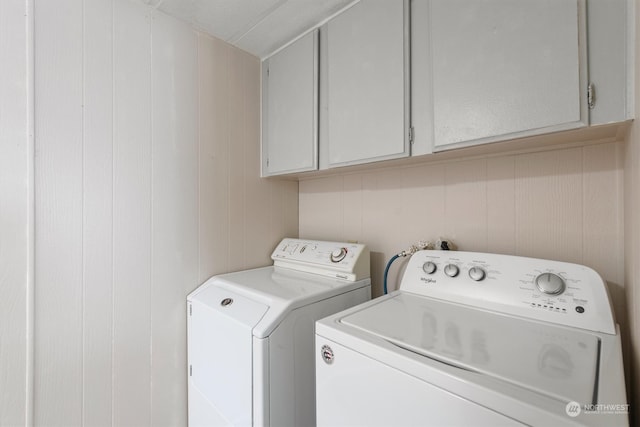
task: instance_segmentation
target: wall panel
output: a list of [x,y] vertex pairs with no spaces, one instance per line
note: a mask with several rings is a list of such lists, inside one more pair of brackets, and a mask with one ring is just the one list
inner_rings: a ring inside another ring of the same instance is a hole
[[445,209],[444,216],[445,220],[443,237],[449,238],[456,242],[464,242],[469,250],[480,251],[487,251],[487,231],[488,217],[487,194],[487,161],[482,159],[449,163],[445,165],[445,192],[444,203]]
[[97,0],[85,0],[83,9],[85,32],[83,55],[84,90],[83,109],[83,255],[83,389],[84,393],[83,424],[93,426],[112,426],[112,378],[113,294],[113,145],[113,5],[111,1]]
[[83,130],[83,7],[81,0],[63,0],[56,2],[38,2],[35,8],[36,103],[35,178],[36,201],[35,222],[35,384],[34,397],[35,413],[34,422],[38,425],[78,425],[82,423],[83,327]]
[[[269,255],[281,237],[298,235],[298,183],[259,179],[260,61],[247,54],[140,3],[126,0],[64,0],[59,3],[37,2],[37,61],[36,184],[36,263],[35,420],[38,425],[187,425],[186,295],[211,275],[270,263]],[[25,304],[25,288],[15,293],[15,304]],[[28,330],[14,336],[28,347]],[[17,391],[29,387],[12,379]],[[3,407],[17,402],[1,400]],[[17,369],[17,376],[29,375]]]
[[487,159],[487,247],[497,253],[515,253],[515,233],[516,229],[515,204],[515,156],[505,156]]
[[151,18],[149,9],[133,2],[115,1],[114,6],[114,30],[113,34],[114,54],[114,72],[113,209],[113,314],[114,318],[113,335],[113,424],[118,425],[150,425],[152,420],[151,381],[151,282],[152,278],[151,215],[151,167]]
[[[582,148],[536,153],[524,156],[518,156],[515,163],[516,227],[516,251],[531,256],[581,263],[583,259],[583,213],[585,208],[583,197]],[[617,221],[616,217],[611,221]]]
[[173,426],[182,424],[186,410],[184,372],[187,362],[183,346],[177,345],[186,330],[185,285],[197,284],[198,258],[198,144],[197,131],[198,109],[198,87],[197,34],[180,22],[158,13],[153,19],[152,30],[152,217],[152,243],[151,320],[152,325],[151,348],[152,383],[151,402],[173,402],[173,404],[153,405],[151,426]]
[[0,426],[23,425],[30,423],[30,402],[26,397],[31,394],[32,356],[32,299],[33,201],[33,142],[31,130],[33,115],[32,58],[33,52],[31,44],[33,31],[32,2],[24,0],[5,0],[0,3],[0,85],[0,379]]
[[[228,229],[229,217],[229,134],[228,105],[230,94],[228,83],[228,66],[230,46],[215,38],[200,34],[198,38],[198,50],[199,72],[198,76],[199,94],[198,124],[199,128],[199,270],[198,283],[202,283],[212,275],[228,271],[229,259],[229,233]],[[192,284],[188,291],[194,290]]]
[[246,113],[243,108],[246,89],[244,84],[245,72],[242,52],[235,48],[229,48],[228,69],[228,82],[230,93],[234,94],[228,98],[229,142],[228,160],[229,168],[229,192],[228,207],[229,217],[228,230],[229,234],[228,249],[228,266],[231,271],[241,270],[245,264],[245,241],[247,237],[247,231],[245,226],[247,217],[246,205],[245,164],[246,149],[245,144],[246,132],[245,125]]
[[[265,252],[263,248],[268,247],[281,238],[279,229],[270,228],[273,212],[270,190],[271,185],[270,181],[253,174],[249,174],[245,177],[246,199],[253,202],[246,205],[246,238],[255,243],[246,246],[245,263],[244,268],[265,266],[271,263],[270,253]],[[242,58],[244,71],[243,84],[244,88],[243,109],[245,113],[243,127],[245,132],[246,148],[244,162],[245,171],[253,171],[260,168],[261,160],[261,153],[260,144],[252,144],[248,141],[259,141],[261,136],[260,123],[261,95],[260,83],[261,73],[261,63],[259,59],[243,52]],[[264,207],[264,209],[253,209],[255,205]]]

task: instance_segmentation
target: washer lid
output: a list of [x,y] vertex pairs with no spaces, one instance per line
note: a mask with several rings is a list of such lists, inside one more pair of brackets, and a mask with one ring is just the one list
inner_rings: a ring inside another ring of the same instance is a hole
[[488,375],[563,401],[593,402],[595,398],[599,342],[596,336],[578,330],[559,327],[472,308],[401,292],[393,297],[343,318],[339,322],[378,336],[402,348],[453,366]]

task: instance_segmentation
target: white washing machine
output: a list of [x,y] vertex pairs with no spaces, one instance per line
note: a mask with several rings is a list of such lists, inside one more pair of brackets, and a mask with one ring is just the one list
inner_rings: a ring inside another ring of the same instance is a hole
[[421,251],[411,257],[397,291],[321,320],[316,325],[317,426],[561,426],[628,426],[628,417],[619,328],[615,323],[605,283],[594,270],[580,265],[528,258],[467,252]]
[[187,297],[188,353],[188,420],[190,426],[315,426],[314,325],[316,320],[366,301],[371,297],[369,273],[370,258],[366,245],[291,239],[284,239],[272,254],[273,266],[214,276]]

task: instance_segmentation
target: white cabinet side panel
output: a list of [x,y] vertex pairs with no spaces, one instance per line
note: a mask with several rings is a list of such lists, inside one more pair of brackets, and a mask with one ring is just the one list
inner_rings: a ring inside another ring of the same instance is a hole
[[142,5],[126,1],[115,1],[114,6],[114,191],[113,210],[114,280],[113,405],[113,425],[151,425],[151,194],[151,115],[150,111],[151,91],[151,37],[149,9]]
[[151,292],[152,350],[151,354],[152,378],[151,398],[153,403],[151,426],[174,426],[183,424],[186,411],[186,350],[182,344],[186,328],[184,306],[187,288],[197,286],[198,216],[198,177],[197,110],[198,106],[197,83],[197,35],[187,24],[157,12],[152,20],[152,129],[152,195],[152,278]]

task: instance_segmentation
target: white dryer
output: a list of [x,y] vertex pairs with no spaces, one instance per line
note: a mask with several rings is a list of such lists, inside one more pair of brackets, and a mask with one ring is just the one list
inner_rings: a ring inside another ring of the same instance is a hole
[[615,323],[605,283],[594,270],[580,265],[521,257],[465,252],[420,251],[409,260],[398,291],[328,317],[316,324],[317,426],[560,426],[628,426],[628,416],[619,328]]
[[292,239],[284,239],[271,255],[275,265],[212,277],[187,297],[188,354],[188,420],[190,426],[311,426],[315,424],[314,327],[316,320],[370,299],[369,251],[365,245]]

